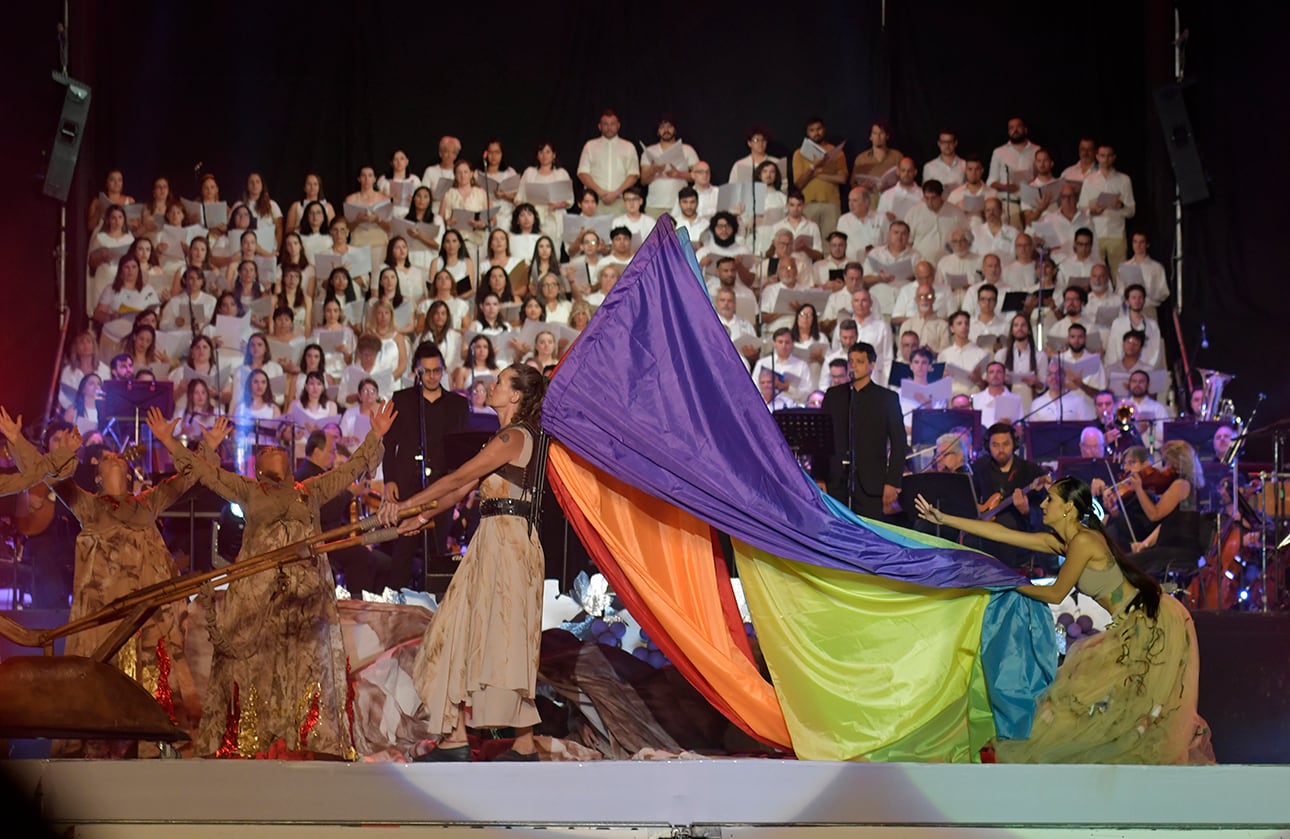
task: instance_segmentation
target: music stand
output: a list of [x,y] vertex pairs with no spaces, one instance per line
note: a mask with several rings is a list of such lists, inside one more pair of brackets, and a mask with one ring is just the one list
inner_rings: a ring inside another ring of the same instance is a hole
[[1104,458],[1060,457],[1057,465],[1056,478],[1060,479],[1069,476],[1074,476],[1090,485],[1095,478],[1101,479],[1105,483],[1109,483],[1113,474],[1112,470],[1108,468],[1108,461]]
[[794,408],[773,412],[772,416],[797,460],[815,478],[817,459],[827,457],[833,450],[833,434],[832,417],[819,409],[809,408]]
[[[940,435],[962,428],[968,429],[971,434],[971,446],[974,452],[981,450],[983,445],[982,437],[981,412],[975,409],[948,408],[946,409],[923,409],[912,412],[911,446],[915,449],[935,443]],[[971,453],[964,452],[965,460],[972,460]]]
[[1056,461],[1063,457],[1080,457],[1079,439],[1084,429],[1089,427],[1100,428],[1099,423],[1095,422],[1045,422],[1027,423],[1026,428],[1026,451],[1027,459],[1033,461]]
[[920,532],[928,533],[954,541],[961,541],[961,533],[956,529],[926,521],[916,516],[914,499],[919,495],[943,513],[971,519],[979,518],[976,498],[970,474],[963,472],[927,472],[903,476],[899,505],[913,517],[913,528]]
[[1163,439],[1165,443],[1174,440],[1183,440],[1192,446],[1201,460],[1214,459],[1213,436],[1220,424],[1234,427],[1229,423],[1214,421],[1168,420],[1163,423]]
[[151,434],[143,420],[149,409],[156,407],[168,418],[174,415],[173,383],[166,381],[107,380],[102,385],[104,401],[100,417],[100,428],[104,425],[104,418],[133,425],[133,438],[136,444],[142,444],[144,432],[148,432],[147,457],[148,473],[153,473],[153,458]]

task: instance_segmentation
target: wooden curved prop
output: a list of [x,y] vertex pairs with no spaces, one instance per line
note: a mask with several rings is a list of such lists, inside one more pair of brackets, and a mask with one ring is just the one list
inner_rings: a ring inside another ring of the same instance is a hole
[[[108,662],[121,647],[149,618],[160,606],[191,596],[207,585],[218,586],[332,551],[359,545],[376,544],[392,540],[398,536],[396,526],[377,529],[378,519],[373,516],[229,565],[223,568],[164,581],[136,590],[109,603],[97,611],[56,628],[44,630],[29,629],[8,618],[0,616],[0,636],[22,646],[42,648],[47,656],[52,654],[54,640],[119,620],[120,624],[91,657],[100,662]],[[399,520],[419,515],[437,506],[437,501],[400,511]]]

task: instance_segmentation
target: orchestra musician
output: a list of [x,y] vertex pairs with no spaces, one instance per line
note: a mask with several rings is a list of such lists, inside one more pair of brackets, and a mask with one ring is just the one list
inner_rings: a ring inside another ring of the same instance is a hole
[[[1143,469],[1129,475],[1130,485],[1146,516],[1155,525],[1152,530],[1133,545],[1135,563],[1147,573],[1162,576],[1173,570],[1194,570],[1205,549],[1199,535],[1198,489],[1204,485],[1203,472],[1195,449],[1185,441],[1171,440],[1162,447],[1163,467],[1158,474]],[[1158,494],[1154,499],[1146,486],[1150,477],[1154,479]]]
[[[980,501],[980,513],[1013,530],[1031,532],[1036,530],[1031,521],[1032,501],[1042,500],[1044,470],[1039,466],[1016,455],[1016,440],[1013,427],[1006,423],[996,423],[987,429],[988,453],[982,455],[972,467],[974,488]],[[1015,546],[987,540],[979,547],[1014,568],[1037,564],[1050,564],[1054,558],[1045,559]]]

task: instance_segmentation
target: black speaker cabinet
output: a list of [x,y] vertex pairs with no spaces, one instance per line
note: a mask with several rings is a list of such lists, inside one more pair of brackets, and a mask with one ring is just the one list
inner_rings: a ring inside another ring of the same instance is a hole
[[62,109],[56,129],[52,146],[43,190],[44,194],[65,203],[69,194],[91,101],[91,91],[90,86],[55,71],[52,78],[66,89]]
[[1168,152],[1182,204],[1186,205],[1205,200],[1209,197],[1209,190],[1184,100],[1182,87],[1177,84],[1169,84],[1156,89],[1154,96],[1157,110],[1161,123]]

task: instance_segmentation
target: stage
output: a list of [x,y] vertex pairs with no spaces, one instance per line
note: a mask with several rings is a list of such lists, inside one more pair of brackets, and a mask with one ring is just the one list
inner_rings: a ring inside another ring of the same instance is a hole
[[74,827],[76,837],[212,837],[253,836],[312,837],[353,836],[356,828],[398,828],[398,834],[482,837],[520,832],[535,835],[766,837],[774,836],[843,837],[861,830],[877,836],[1144,836],[1186,830],[1188,836],[1277,836],[1290,822],[1284,791],[1290,786],[1290,766],[1169,767],[941,765],[695,759],[654,762],[625,761],[578,763],[433,765],[421,764],[348,764],[222,761],[53,762],[22,761],[9,764],[23,792],[37,798],[56,831]]

